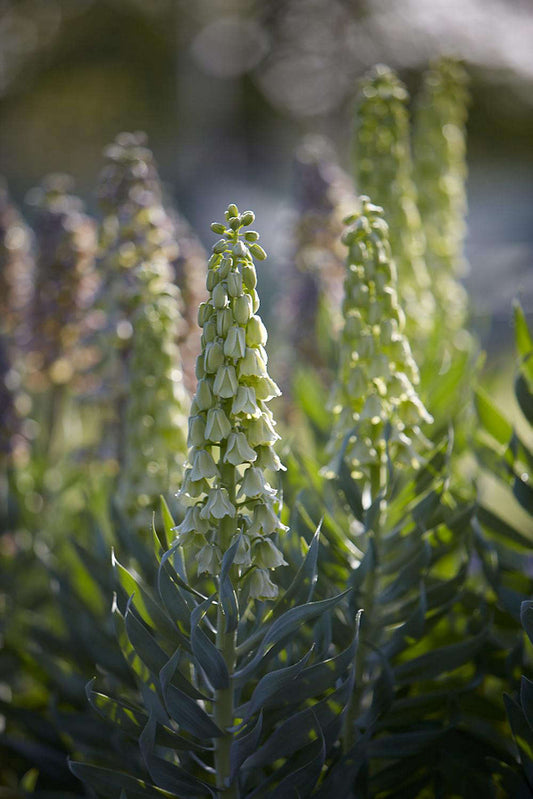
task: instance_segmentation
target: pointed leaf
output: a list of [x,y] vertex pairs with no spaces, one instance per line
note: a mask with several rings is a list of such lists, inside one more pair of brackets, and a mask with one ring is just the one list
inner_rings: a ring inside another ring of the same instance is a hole
[[314,619],[338,605],[351,591],[348,590],[332,598],[316,602],[312,602],[290,609],[274,622],[264,636],[255,655],[250,662],[234,673],[234,679],[242,680],[254,671],[257,666],[262,660],[267,659],[274,646],[286,640],[291,634],[305,623]]
[[232,741],[230,755],[231,768],[230,783],[234,781],[238,772],[245,760],[255,752],[258,746],[261,734],[263,718],[263,714],[261,710],[256,723],[250,726],[242,733]]
[[191,642],[192,648],[195,658],[207,677],[211,685],[217,690],[227,688],[229,684],[229,676],[227,666],[221,653],[207,635],[200,629],[199,625],[201,620],[208,610],[213,601],[214,595],[194,609],[191,615]]
[[122,772],[74,761],[70,761],[69,766],[73,774],[83,782],[89,785],[97,791],[99,795],[105,799],[116,799],[119,790],[127,791],[129,799],[174,799],[184,799],[178,795],[156,787]]
[[503,445],[507,445],[513,433],[513,427],[502,413],[496,408],[487,394],[482,389],[478,388],[474,396],[476,409],[479,419],[484,427],[496,441]]

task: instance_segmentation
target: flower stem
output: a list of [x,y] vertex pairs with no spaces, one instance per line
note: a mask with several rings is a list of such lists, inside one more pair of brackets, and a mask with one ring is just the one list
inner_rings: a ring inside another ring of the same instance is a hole
[[[369,536],[373,545],[375,562],[365,579],[362,588],[365,604],[362,620],[360,637],[355,660],[355,687],[345,715],[342,737],[343,749],[345,753],[349,752],[356,742],[356,728],[355,723],[361,711],[364,697],[370,682],[370,678],[366,668],[367,651],[365,647],[365,641],[373,639],[373,633],[376,628],[375,605],[378,577],[377,571],[379,564],[379,542],[384,510],[384,500],[381,499],[379,509],[373,527],[369,532]],[[380,459],[371,467],[370,480],[370,489],[371,503],[375,501],[386,486],[386,470]]]
[[[217,615],[217,624],[216,645],[223,657],[229,674],[229,684],[227,688],[216,690],[214,700],[214,720],[218,727],[224,731],[223,735],[215,739],[215,765],[217,786],[220,791],[219,796],[223,799],[239,799],[239,789],[238,778],[229,784],[231,772],[231,762],[230,758],[233,734],[227,730],[234,725],[234,690],[232,678],[235,669],[236,655],[236,631],[226,631],[226,620],[220,600]],[[236,519],[227,516],[221,521],[220,530],[220,543],[222,551],[227,550],[236,531]],[[225,464],[221,469],[222,483],[227,490],[231,503],[235,502],[235,487],[236,483],[235,468],[229,464]],[[220,462],[223,463],[224,451],[225,447],[222,447]]]

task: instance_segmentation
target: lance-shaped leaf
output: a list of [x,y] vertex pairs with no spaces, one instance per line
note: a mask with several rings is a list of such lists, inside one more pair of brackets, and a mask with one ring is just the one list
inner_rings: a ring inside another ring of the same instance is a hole
[[204,632],[200,628],[200,623],[213,601],[214,597],[210,597],[204,602],[196,607],[191,614],[191,642],[192,648],[195,658],[207,677],[211,685],[217,690],[227,688],[229,684],[229,676],[226,664],[222,655],[215,645]]
[[335,607],[349,594],[348,590],[332,598],[295,607],[289,610],[273,623],[264,636],[252,660],[234,673],[234,679],[241,681],[253,673],[260,662],[268,658],[274,647],[285,641],[296,629],[300,628],[303,624],[312,620]]
[[154,750],[156,741],[157,723],[154,715],[151,714],[139,738],[139,746],[147,769],[151,778],[157,786],[169,791],[178,791],[182,794],[193,799],[205,799],[206,795],[214,796],[213,791],[204,783],[198,780],[182,768],[157,756]]
[[262,730],[263,714],[261,710],[255,723],[249,726],[238,736],[232,741],[230,755],[231,768],[230,783],[234,781],[243,763],[249,757],[255,752],[258,746]]
[[137,779],[125,773],[80,762],[73,761],[68,764],[72,772],[81,780],[96,790],[100,796],[106,799],[116,799],[119,790],[127,791],[127,796],[131,799],[184,799],[178,794],[160,789],[146,781]]

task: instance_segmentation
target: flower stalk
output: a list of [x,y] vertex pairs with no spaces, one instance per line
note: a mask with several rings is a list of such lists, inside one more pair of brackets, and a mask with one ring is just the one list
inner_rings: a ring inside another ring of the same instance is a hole
[[363,80],[356,112],[356,129],[354,143],[354,160],[357,189],[384,209],[390,232],[390,247],[397,266],[403,304],[405,309],[408,334],[425,337],[432,329],[434,305],[430,278],[425,260],[425,239],[417,203],[418,198],[414,181],[410,141],[409,117],[407,107],[409,96],[406,88],[393,71],[384,65],[377,65]]
[[[273,539],[284,527],[276,513],[279,502],[276,491],[267,481],[267,473],[283,468],[272,446],[278,437],[267,402],[281,393],[267,372],[266,331],[258,314],[259,302],[256,290],[257,278],[253,257],[262,260],[267,256],[258,243],[258,234],[249,228],[255,218],[252,211],[240,213],[234,204],[229,204],[224,223],[213,223],[212,230],[222,237],[214,245],[208,264],[206,284],[209,296],[199,309],[199,323],[202,328],[201,350],[196,367],[198,383],[189,421],[189,453],[180,498],[188,507],[184,520],[177,528],[178,539],[188,557],[196,562],[198,574],[208,573],[219,584],[223,557],[234,544],[230,578],[239,598],[265,600],[274,598],[279,591],[270,574],[285,562]],[[240,793],[236,781],[230,782],[230,752],[235,720],[233,675],[236,658],[236,631],[225,616],[218,585],[219,598],[216,645],[224,660],[229,676],[229,684],[215,691],[214,720],[225,733],[215,741],[215,765],[220,795],[226,799],[236,799]]]
[[427,242],[426,258],[436,302],[436,313],[442,340],[448,337],[442,334],[443,327],[453,337],[464,325],[467,308],[466,293],[457,278],[466,271],[463,250],[465,232],[466,190],[466,126],[468,99],[467,76],[463,66],[452,59],[442,58],[425,73],[422,90],[416,105],[413,134],[414,174],[418,192],[418,204]]
[[361,586],[361,605],[364,609],[361,631],[362,639],[355,661],[356,688],[347,709],[343,730],[343,749],[349,752],[356,741],[356,721],[361,711],[369,683],[368,666],[368,650],[363,643],[373,640],[380,625],[375,603],[378,593],[381,534],[386,513],[386,498],[388,490],[387,460],[398,466],[419,466],[423,461],[423,452],[429,445],[419,426],[433,420],[417,395],[418,371],[404,332],[404,317],[396,292],[396,273],[389,242],[389,229],[383,217],[383,210],[364,196],[360,198],[360,210],[345,219],[346,227],[343,239],[348,248],[339,372],[332,399],[335,420],[329,446],[332,461],[322,472],[329,477],[336,477],[344,462],[361,487],[366,509],[373,505],[372,524],[367,530],[367,549],[372,555],[372,565]]

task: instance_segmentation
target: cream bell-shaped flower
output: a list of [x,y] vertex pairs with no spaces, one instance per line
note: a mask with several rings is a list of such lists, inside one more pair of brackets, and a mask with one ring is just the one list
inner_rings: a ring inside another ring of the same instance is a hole
[[183,521],[176,529],[180,542],[200,572],[217,577],[224,554],[235,540],[239,540],[232,567],[238,575],[246,572],[245,582],[250,598],[265,600],[275,598],[278,590],[270,571],[286,564],[272,537],[287,529],[279,519],[280,501],[276,491],[269,482],[269,475],[283,468],[272,446],[278,438],[275,422],[266,402],[280,394],[279,388],[268,375],[266,350],[267,332],[258,314],[259,301],[256,291],[257,278],[253,257],[262,260],[267,256],[257,242],[258,234],[247,229],[255,218],[251,210],[241,214],[233,203],[227,209],[224,223],[214,223],[211,228],[221,237],[215,244],[209,261],[206,283],[208,298],[200,306],[197,318],[202,329],[201,350],[196,366],[198,385],[192,404],[188,440],[190,451],[179,496],[188,507]]

